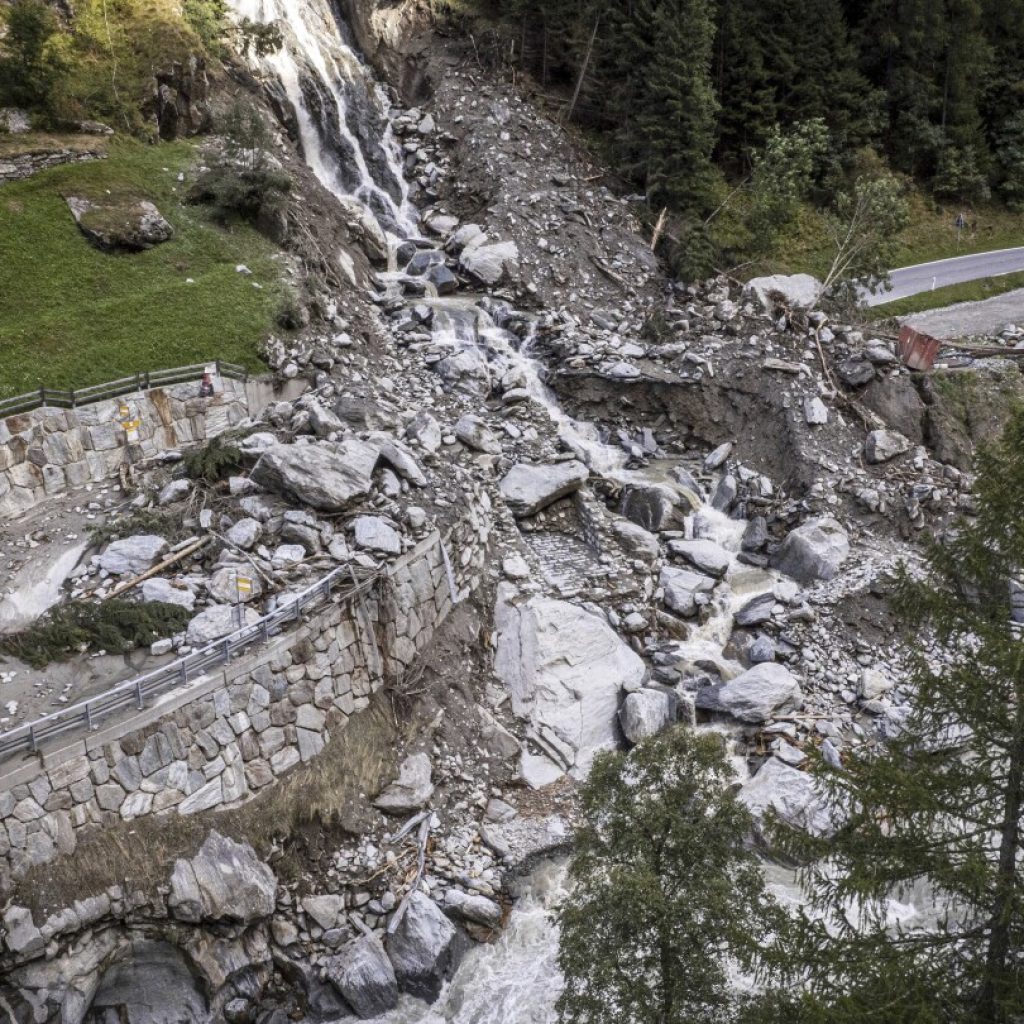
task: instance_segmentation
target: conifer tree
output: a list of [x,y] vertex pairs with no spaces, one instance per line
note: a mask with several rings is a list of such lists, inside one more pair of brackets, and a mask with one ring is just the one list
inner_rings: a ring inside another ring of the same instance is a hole
[[739,1011],[738,997],[728,984],[728,966],[744,970],[770,966],[772,930],[782,925],[778,909],[768,894],[756,859],[743,843],[751,827],[750,815],[732,791],[733,774],[718,736],[678,727],[646,741],[628,753],[599,754],[580,794],[581,827],[577,830],[570,870],[572,888],[559,912],[561,935],[559,962],[567,983],[558,1005],[561,1022],[573,1024],[711,1024]]
[[[847,820],[828,842],[783,832],[791,851],[811,859],[803,877],[813,908],[825,918],[805,921],[796,962],[810,984],[801,1008],[808,1020],[844,1024],[869,1020],[878,1024],[1007,1024],[1024,1019],[1024,645],[1021,624],[1024,614],[1024,409],[1017,409],[999,441],[981,451],[977,459],[977,518],[964,520],[955,533],[929,545],[923,577],[899,570],[895,606],[920,638],[911,678],[913,694],[897,738],[868,752],[855,754],[841,771],[823,772],[822,780]],[[893,901],[935,904],[937,918],[895,926],[888,916]]]
[[669,205],[678,210],[704,210],[709,202],[716,175],[710,158],[715,144],[715,122],[718,107],[711,80],[711,59],[715,28],[711,0],[663,0],[651,5],[651,33],[650,60],[646,68],[646,87],[641,105],[636,110],[637,141],[641,147],[646,167],[646,190],[654,206]]

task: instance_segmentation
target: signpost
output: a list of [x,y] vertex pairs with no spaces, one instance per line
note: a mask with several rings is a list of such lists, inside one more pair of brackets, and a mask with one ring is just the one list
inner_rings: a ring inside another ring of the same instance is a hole
[[236,603],[239,629],[244,625],[244,614],[243,610],[244,604],[252,592],[252,582],[251,578],[236,573],[235,577],[236,589]]

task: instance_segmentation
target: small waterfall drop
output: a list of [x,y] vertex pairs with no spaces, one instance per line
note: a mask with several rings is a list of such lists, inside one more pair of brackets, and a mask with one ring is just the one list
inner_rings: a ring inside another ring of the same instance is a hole
[[346,40],[344,28],[338,22],[327,0],[228,0],[237,18],[262,24],[275,23],[281,31],[284,43],[278,50],[263,57],[249,56],[253,68],[277,81],[295,112],[298,132],[305,159],[322,184],[341,200],[355,200],[369,209],[385,232],[405,236],[416,233],[417,214],[408,199],[408,186],[402,170],[401,156],[386,116],[385,95]]

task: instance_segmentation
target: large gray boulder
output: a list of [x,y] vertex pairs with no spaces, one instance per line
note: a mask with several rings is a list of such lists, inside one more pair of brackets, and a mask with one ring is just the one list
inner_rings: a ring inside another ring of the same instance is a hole
[[369,934],[360,937],[345,945],[337,955],[328,959],[325,965],[326,978],[342,996],[360,1019],[370,1019],[394,1009],[398,1003],[398,985],[395,971],[377,935]]
[[466,414],[459,419],[455,426],[454,431],[456,438],[463,444],[471,449],[489,454],[500,454],[502,449],[500,443],[481,418],[471,414]]
[[777,714],[798,710],[802,705],[802,692],[798,681],[784,665],[762,662],[728,682],[705,687],[696,694],[696,708],[726,714],[746,724],[763,724]]
[[760,830],[769,814],[773,813],[791,826],[803,829],[814,835],[828,835],[837,827],[839,815],[830,807],[813,777],[772,756],[759,770],[756,775],[742,786],[739,792],[739,800],[748,807]]
[[68,196],[66,202],[77,225],[90,244],[104,252],[135,252],[150,248],[172,238],[173,228],[151,201],[132,197],[92,198]]
[[473,246],[463,250],[460,259],[461,268],[487,286],[497,285],[507,275],[511,276],[516,273],[519,256],[518,248],[513,241]]
[[193,647],[202,647],[228,636],[245,625],[250,625],[258,621],[259,616],[253,609],[245,608],[240,618],[239,606],[225,605],[210,605],[190,621],[186,631],[186,642]]
[[673,540],[669,542],[668,547],[671,554],[682,558],[699,571],[709,576],[722,577],[728,569],[732,560],[730,553],[713,541],[705,539],[694,539],[690,540]]
[[810,520],[790,533],[771,559],[772,566],[802,583],[808,584],[818,580],[829,580],[835,577],[850,552],[847,532],[838,521],[830,517]]
[[364,515],[356,517],[353,522],[354,542],[358,548],[384,554],[400,554],[402,547],[401,536],[395,528],[381,517]]
[[819,280],[808,274],[796,274],[794,275],[772,275],[751,279],[745,286],[745,294],[756,298],[766,310],[772,310],[777,301],[791,309],[812,309],[817,303],[824,287]]
[[681,616],[688,617],[696,614],[699,606],[707,602],[716,582],[712,578],[688,569],[664,566],[660,575],[660,584],[664,593],[663,602],[667,608]]
[[400,766],[398,779],[383,790],[374,802],[375,806],[389,813],[404,814],[418,810],[426,804],[434,792],[434,786],[431,780],[432,772],[430,760],[427,754],[419,753],[407,757]]
[[265,489],[291,497],[312,507],[326,511],[342,511],[366,497],[372,484],[372,474],[377,462],[379,453],[377,447],[355,439],[348,439],[339,443],[320,442],[311,444],[275,445],[267,449],[253,468],[250,479]]
[[512,587],[500,585],[495,617],[497,636],[494,670],[510,694],[513,713],[528,722],[527,735],[535,747],[522,753],[521,770],[524,778],[532,787],[544,786],[567,772],[580,779],[586,776],[596,752],[616,747],[618,736],[616,724],[620,693],[638,689],[647,675],[644,663],[608,624],[605,619],[571,603],[540,597],[516,604]]
[[865,440],[864,451],[866,460],[872,464],[879,464],[890,460],[908,451],[912,446],[910,440],[897,431],[884,429],[870,431]]
[[270,868],[260,860],[251,846],[237,843],[212,830],[193,859],[177,859],[170,881],[169,907],[174,918],[191,923],[203,921],[228,921],[246,924],[269,916],[274,912],[277,888],[277,880]]
[[168,551],[169,545],[165,538],[155,535],[136,535],[113,541],[98,558],[100,568],[113,575],[138,575],[152,567],[162,555]]
[[194,591],[186,585],[176,586],[166,579],[157,577],[142,582],[140,589],[142,600],[146,602],[154,602],[179,605],[189,611],[193,610],[196,598]]
[[665,691],[651,688],[643,688],[635,692],[627,694],[619,713],[619,718],[623,733],[630,743],[636,744],[660,732],[674,721],[678,699],[675,695]]
[[436,998],[446,977],[453,971],[456,964],[456,928],[430,898],[418,891],[412,894],[400,923],[388,940],[387,949],[400,989],[413,995],[432,1001]]
[[514,515],[518,517],[532,516],[552,502],[575,492],[589,478],[589,471],[583,463],[574,460],[553,464],[533,464],[521,463],[514,466],[499,483],[499,490]]

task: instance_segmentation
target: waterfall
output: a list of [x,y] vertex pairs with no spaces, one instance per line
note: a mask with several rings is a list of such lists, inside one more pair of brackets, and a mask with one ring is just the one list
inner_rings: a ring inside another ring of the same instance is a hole
[[399,151],[386,116],[387,106],[384,93],[346,39],[347,29],[338,22],[328,0],[228,0],[238,20],[276,24],[283,36],[283,46],[264,57],[249,56],[254,70],[278,84],[294,110],[299,138],[306,161],[322,184],[339,199],[355,200],[369,209],[385,232],[405,237],[416,232],[417,213],[410,203]]

